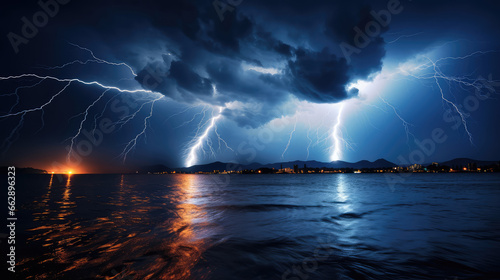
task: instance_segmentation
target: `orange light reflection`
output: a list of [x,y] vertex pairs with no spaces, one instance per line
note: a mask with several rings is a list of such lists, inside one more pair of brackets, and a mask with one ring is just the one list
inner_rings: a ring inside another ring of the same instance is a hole
[[[207,221],[207,213],[202,204],[197,204],[195,198],[201,196],[198,187],[200,178],[195,175],[176,175],[168,178],[168,189],[157,192],[145,192],[141,184],[134,183],[135,177],[117,176],[116,186],[106,203],[112,211],[82,224],[78,220],[71,219],[70,215],[74,214],[73,209],[79,201],[73,197],[70,175],[63,190],[62,200],[58,201],[59,209],[49,214],[55,217],[55,221],[48,221],[40,227],[30,229],[38,233],[33,239],[43,241],[44,245],[55,247],[51,256],[46,258],[55,263],[66,265],[64,272],[75,271],[83,272],[101,270],[99,278],[110,279],[108,275],[114,275],[119,278],[148,279],[205,279],[208,272],[196,266],[209,246],[205,237],[213,234],[213,228]],[[135,259],[142,261],[137,263],[129,262]],[[158,213],[165,216],[158,220]],[[88,260],[88,255],[93,255],[92,259]]]

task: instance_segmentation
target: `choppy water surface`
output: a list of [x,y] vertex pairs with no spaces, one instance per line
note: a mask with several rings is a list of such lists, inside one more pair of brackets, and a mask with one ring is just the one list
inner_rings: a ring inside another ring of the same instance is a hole
[[391,190],[382,174],[346,174],[312,175],[238,175],[224,176],[202,175],[76,175],[60,180],[49,175],[18,175],[17,202],[19,206],[17,235],[18,241],[18,278],[24,279],[339,279],[500,279],[500,176],[496,174],[414,174]]

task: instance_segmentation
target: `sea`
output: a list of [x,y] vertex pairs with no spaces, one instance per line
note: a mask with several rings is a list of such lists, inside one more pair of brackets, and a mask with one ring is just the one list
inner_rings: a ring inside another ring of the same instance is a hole
[[[8,271],[4,260],[2,275],[17,279],[284,279],[295,280],[318,279],[500,279],[500,174],[456,173],[392,175],[391,174],[346,174],[193,175],[187,174],[153,175],[128,174],[104,175],[17,175],[16,184],[15,273]],[[2,251],[7,253],[7,227],[0,230]]]

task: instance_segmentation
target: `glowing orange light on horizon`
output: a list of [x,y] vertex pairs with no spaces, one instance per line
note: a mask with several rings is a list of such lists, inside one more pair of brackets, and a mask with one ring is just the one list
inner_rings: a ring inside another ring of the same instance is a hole
[[65,175],[63,174],[72,175],[80,174],[82,173],[77,170],[72,170],[74,169],[70,170],[53,171],[47,172],[50,174],[56,174]]
[[81,166],[73,166],[67,165],[69,166],[53,167],[49,167],[44,169],[47,171],[47,174],[68,175],[73,175],[84,174],[89,173],[89,170]]

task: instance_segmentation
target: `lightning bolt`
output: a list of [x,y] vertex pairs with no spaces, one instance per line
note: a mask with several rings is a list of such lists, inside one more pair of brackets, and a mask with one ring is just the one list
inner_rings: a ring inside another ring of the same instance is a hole
[[[439,82],[439,78],[445,79],[445,80],[458,82],[461,85],[466,85],[475,87],[474,83],[470,83],[461,79],[455,79],[446,77],[439,68],[436,63],[441,60],[434,62],[430,60],[434,70],[434,79],[439,89],[441,96],[442,100],[448,104],[453,107],[460,117],[465,130],[469,138],[470,143],[473,144],[473,140],[472,135],[469,130],[467,124],[466,118],[468,117],[460,110],[456,104],[445,97],[443,90]],[[451,59],[464,59],[473,55],[472,53],[471,55],[460,58],[448,58]]]
[[379,95],[380,100],[388,106],[393,109],[394,112],[396,116],[400,119],[402,123],[406,134],[407,140],[407,144],[409,144],[409,138],[410,134],[414,139],[415,137],[410,131],[409,126],[413,126],[413,125],[409,123],[402,117],[401,116],[396,108],[391,104],[381,97]]
[[[471,89],[476,90],[475,94],[489,99],[489,95],[483,95],[481,91],[486,90],[493,91],[491,84],[500,82],[491,79],[487,80],[481,77],[474,79],[470,75],[458,76],[447,75],[440,67],[441,63],[448,61],[457,61],[470,59],[476,56],[500,52],[497,50],[489,50],[485,51],[477,51],[461,56],[455,56],[443,57],[433,60],[426,56],[419,56],[426,61],[415,64],[408,62],[401,65],[395,72],[389,73],[382,73],[384,79],[395,79],[399,75],[412,78],[416,80],[429,80],[438,87],[439,95],[445,105],[447,105],[452,111],[457,113],[471,144],[474,145],[472,134],[469,129],[467,121],[469,115],[463,111],[461,105],[459,105],[446,96],[442,83],[447,83],[451,90],[452,85],[456,85],[463,90],[467,91]],[[332,136],[333,140],[331,160],[339,160],[342,155],[341,146],[342,142],[346,143],[340,134],[341,115],[343,107],[341,105],[337,118],[337,122],[333,129]],[[392,109],[403,125],[407,139],[408,146],[410,137],[416,138],[409,129],[413,125],[405,120],[394,106],[379,96],[380,100],[386,105]],[[419,33],[408,35],[403,35],[388,43],[394,43],[400,39],[419,35]],[[379,109],[385,112],[387,111],[372,104],[365,104]],[[440,48],[457,41],[453,41],[445,44],[437,48]],[[359,81],[348,86],[348,88],[356,86]]]
[[[432,80],[438,88],[443,103],[448,105],[453,111],[457,113],[460,119],[471,145],[474,145],[472,133],[471,133],[466,119],[470,116],[461,110],[459,105],[449,99],[445,95],[441,82],[447,82],[450,87],[454,83],[464,90],[472,88],[478,92],[481,92],[484,88],[483,81],[480,79],[472,79],[466,76],[456,77],[447,75],[439,68],[439,63],[450,60],[454,61],[461,60],[465,60],[476,56],[500,52],[496,50],[490,50],[486,51],[476,51],[466,55],[457,57],[443,57],[434,61],[428,57],[424,55],[426,62],[409,69],[401,68],[399,69],[400,73],[414,78],[420,80]],[[418,71],[424,71],[428,69],[430,73],[426,73],[419,75],[414,73]]]
[[[197,152],[203,147],[203,143],[206,142],[213,153],[213,150],[208,137],[211,130],[216,126],[216,122],[222,117],[223,107],[219,107],[219,110],[217,115],[210,117],[209,124],[201,135],[197,136],[191,141],[192,143],[191,147],[189,148],[189,152],[186,161],[186,167],[190,167],[194,165],[197,161]],[[197,129],[200,130],[200,127]],[[219,139],[221,139],[219,135]]]
[[123,162],[125,162],[128,154],[132,150],[136,147],[137,142],[140,137],[144,135],[145,138],[146,136],[146,131],[148,126],[149,120],[153,115],[154,106],[156,102],[164,98],[166,96],[162,96],[155,99],[151,102],[150,112],[149,114],[144,120],[143,130],[127,143],[123,151],[119,156],[123,158]]
[[[150,110],[149,115],[145,117],[143,126],[141,131],[126,144],[120,156],[125,162],[130,152],[136,147],[138,140],[142,137],[146,137],[146,133],[150,120],[153,116],[154,108],[156,102],[166,97],[158,92],[144,89],[127,89],[103,84],[98,81],[87,81],[76,78],[59,78],[55,76],[29,73],[25,74],[0,77],[0,81],[24,79],[29,78],[40,80],[36,84],[17,88],[15,92],[4,96],[16,95],[16,102],[8,113],[0,116],[0,119],[18,116],[21,116],[19,123],[4,142],[3,146],[10,146],[11,143],[18,130],[21,129],[26,115],[36,111],[42,111],[47,106],[67,88],[73,83],[77,83],[89,86],[97,86],[106,90],[86,108],[85,111],[73,117],[83,116],[76,134],[69,138],[70,142],[70,146],[67,158],[69,159],[74,151],[74,147],[76,140],[80,135],[85,124],[89,118],[90,111],[97,103],[103,99],[106,92],[112,90],[121,93],[147,93],[154,99],[144,102],[135,112],[123,117],[114,124],[119,126],[120,129],[131,120],[134,119],[141,110],[148,105],[150,105]],[[217,115],[212,115],[212,118],[206,123],[202,124],[208,109],[205,107],[202,112],[194,115],[192,119],[184,123],[180,126],[193,122],[198,115],[203,114],[203,117],[199,124],[195,139],[193,141],[186,162],[187,166],[192,166],[197,160],[197,154],[198,150],[202,149],[205,142],[212,154],[215,155],[215,151],[212,146],[212,141],[209,137],[209,132],[213,129],[219,145],[219,151],[223,146],[227,149],[234,151],[221,136],[217,129],[217,122],[222,116],[223,107],[219,107]],[[18,93],[20,89],[27,88],[31,88],[47,80],[50,80],[67,84],[61,91],[51,97],[49,101],[40,106],[40,107],[13,112],[14,108],[18,105],[19,101]],[[123,66],[128,68],[133,76],[137,76],[132,67],[124,63],[116,63],[105,60],[96,56],[92,50],[85,48],[73,43],[68,43],[71,45],[87,52],[91,55],[91,59],[83,60],[75,60],[61,65],[50,67],[44,67],[48,70],[61,69],[75,64],[84,65],[91,63],[97,63],[115,66]],[[93,125],[93,133],[96,130],[98,118],[102,117],[109,103],[114,97],[107,101],[101,113],[94,116]],[[201,135],[199,134],[202,127],[208,123],[209,124]],[[213,88],[214,94],[218,93],[214,84]],[[180,114],[195,106],[191,106],[178,114]]]
[[124,125],[125,125],[130,121],[135,118],[140,111],[148,104],[150,104],[156,102],[156,99],[153,99],[146,102],[145,102],[134,112],[121,118],[121,119],[114,123],[114,125],[119,125],[117,129],[118,130],[122,129]]
[[70,42],[66,42],[71,45],[87,52],[91,55],[93,59],[88,59],[84,61],[79,60],[75,60],[61,65],[49,67],[42,67],[43,69],[50,70],[61,69],[67,67],[67,66],[76,64],[85,65],[89,63],[93,63],[106,64],[114,66],[124,66],[129,69],[131,73],[133,76],[137,76],[132,67],[127,64],[122,62],[120,63],[116,63],[107,61],[103,59],[96,57],[93,51],[89,49]]
[[[0,81],[6,80],[26,78],[27,77],[31,77],[40,79],[44,79],[53,80],[59,82],[75,82],[80,83],[86,85],[95,85],[100,87],[104,89],[109,89],[118,91],[122,93],[145,93],[159,95],[162,93],[155,92],[150,90],[142,89],[122,89],[118,87],[105,85],[97,81],[86,81],[76,78],[59,78],[52,76],[44,76],[36,74],[30,74],[24,74],[12,76],[0,77]],[[8,114],[4,116],[10,116],[14,114]]]
[[19,103],[20,100],[19,91],[20,90],[22,89],[33,88],[42,83],[45,80],[41,80],[36,83],[32,85],[26,86],[21,86],[15,89],[15,91],[11,93],[0,95],[3,96],[15,96],[16,98],[16,102],[11,107],[9,111],[10,114]]
[[79,128],[76,134],[72,137],[71,136],[70,142],[71,142],[67,157],[67,160],[70,161],[72,152],[73,152],[74,142],[77,137],[81,134],[81,131],[89,113],[89,111],[95,104],[101,100],[104,95],[110,90],[108,89],[106,89],[98,98],[87,107],[84,113],[84,117],[80,124]]
[[342,145],[343,139],[341,133],[340,127],[342,122],[342,118],[341,120],[343,110],[345,105],[345,103],[341,103],[339,109],[337,117],[337,121],[333,128],[333,131],[331,135],[333,139],[333,151],[330,157],[331,161],[337,161],[341,159],[342,157]]
[[102,110],[100,114],[98,114],[94,115],[94,125],[92,131],[92,135],[94,135],[97,128],[97,120],[101,118],[104,114],[110,102],[114,100],[114,98],[119,94],[117,93],[111,98],[107,101]]
[[[35,78],[42,80],[53,80],[59,82],[67,83],[59,92],[55,94],[45,103],[38,107],[22,110],[15,112],[10,112],[4,115],[0,115],[0,119],[22,115],[18,125],[14,129],[3,145],[6,146],[10,146],[16,131],[22,127],[26,114],[40,111],[44,112],[44,108],[53,102],[54,99],[60,95],[73,83],[78,83],[86,85],[96,85],[106,90],[105,93],[109,90],[115,90],[121,93],[137,93],[141,92],[150,94],[154,96],[158,96],[163,97],[163,95],[159,93],[148,90],[140,89],[128,90],[130,89],[123,89],[113,86],[104,85],[96,81],[85,81],[75,78],[65,78],[63,79],[52,76],[42,76],[35,74],[21,74],[23,75],[0,77],[0,81],[20,79],[28,77]],[[71,147],[68,154],[68,158],[70,157],[73,150],[74,141],[79,135],[81,131],[83,123],[87,119],[89,107],[84,114],[85,115],[84,119],[80,124],[77,134],[71,138]],[[95,102],[90,105],[91,107],[102,98],[102,94]]]
[[293,139],[293,134],[295,133],[296,129],[297,121],[297,117],[295,120],[294,126],[291,132],[290,132],[288,141],[286,146],[282,154],[281,158],[284,159],[284,156],[288,149],[291,143],[292,137]]
[[[2,147],[10,147],[15,136],[24,124],[25,116],[30,113],[41,111],[42,115],[42,129],[44,125],[44,109],[49,105],[73,83],[77,83],[89,86],[97,86],[105,90],[102,94],[87,107],[85,111],[73,117],[84,116],[75,135],[69,138],[70,142],[70,146],[67,158],[69,160],[74,149],[75,141],[81,134],[84,124],[88,119],[90,111],[104,96],[108,91],[113,90],[119,93],[146,93],[157,99],[144,103],[142,107],[147,104],[152,103],[150,115],[145,120],[145,126],[141,132],[127,144],[122,154],[125,160],[127,155],[135,146],[137,141],[146,131],[148,121],[152,116],[153,107],[155,102],[163,98],[164,95],[150,90],[140,89],[124,89],[119,87],[106,85],[96,81],[86,81],[76,78],[59,78],[55,76],[47,75],[40,75],[32,73],[27,74],[4,76],[0,77],[0,81],[17,80],[29,78],[40,80],[33,85],[17,87],[13,93],[1,95],[4,96],[16,96],[16,101],[6,114],[0,115],[0,119],[15,117],[20,115],[21,117],[17,125],[3,142]],[[66,84],[60,91],[50,97],[48,101],[38,107],[13,112],[15,108],[19,103],[19,90],[29,88],[33,88],[46,80],[50,80]],[[61,69],[70,65],[79,64],[84,65],[92,62],[93,63],[105,64],[115,66],[123,66],[128,68],[133,76],[137,76],[132,67],[125,63],[117,63],[108,61],[97,57],[91,50],[69,42],[69,44],[87,52],[93,57],[85,61],[77,60],[53,67],[44,67],[48,70]],[[97,126],[97,119],[101,117],[112,99],[109,99],[100,115],[95,115],[93,133]],[[135,116],[138,112],[119,122],[122,126]]]
[[[24,118],[26,114],[34,111],[25,111],[21,113],[21,117],[16,127],[15,126],[9,135],[2,144],[2,149],[4,150],[3,155],[7,151],[18,136],[18,131],[23,127],[24,123]],[[46,79],[42,79],[34,84],[26,86],[21,86],[16,88],[14,92],[6,94],[0,96],[16,96],[16,102],[13,104],[8,112],[10,114],[19,103],[20,99],[19,94],[19,90],[24,89],[33,88],[42,83]],[[39,130],[35,134],[39,132],[44,126],[44,113],[43,106],[40,111],[41,111],[41,122],[42,124]]]
[[228,145],[228,144],[220,135],[218,132],[218,128],[216,122],[214,125],[214,131],[217,137],[219,149],[219,153],[221,150],[221,143],[223,143],[226,148],[227,149],[233,152],[235,151]]
[[[316,132],[311,133],[312,128],[310,122],[309,124],[309,128],[307,133],[306,136],[309,142],[307,147],[306,150],[307,154],[306,159],[308,159],[310,152],[310,148],[313,147],[320,145],[326,145],[330,139],[331,137],[331,129],[329,129],[325,131],[320,134],[320,129],[324,126],[325,120],[329,119],[333,111],[335,111],[333,107],[328,110],[328,111],[326,115],[321,118],[321,120],[316,129]],[[346,140],[346,144],[350,147],[350,145],[349,145]],[[332,150],[331,146],[328,150]],[[317,140],[313,141],[313,139],[314,138]]]
[[309,141],[308,143],[307,150],[306,161],[308,160],[310,152],[310,148],[313,142],[312,138],[310,136],[310,132],[312,128],[311,125],[310,120],[308,123],[308,130],[306,136]]
[[[6,118],[23,114],[39,111],[43,110],[45,106],[46,107],[48,105],[70,85],[72,81],[70,80],[65,80],[68,82],[66,86],[56,94],[51,97],[50,100],[45,103],[39,107],[34,108],[30,109],[23,110],[13,113],[9,113],[4,115],[0,115],[0,119],[2,118]],[[3,80],[4,78],[5,77],[0,77],[0,80]]]
[[11,132],[7,138],[3,142],[1,147],[3,151],[2,155],[6,155],[5,154],[10,147],[14,141],[18,136],[16,136],[18,131],[21,129],[24,123],[24,118],[26,114],[27,113],[23,113],[21,116],[20,120],[17,125]]
[[170,119],[174,117],[182,114],[196,107],[197,106],[189,106],[187,107],[183,110],[173,114],[166,119],[165,119],[164,123],[167,123]]
[[[4,141],[1,148],[5,148],[4,153],[5,155],[6,150],[11,146],[14,140],[15,135],[17,135],[18,131],[23,127],[25,116],[29,113],[40,111],[42,112],[42,119],[43,121],[43,116],[44,108],[52,102],[53,100],[67,89],[71,83],[71,81],[70,81],[57,93],[50,98],[50,100],[39,107],[23,110],[13,113],[10,112],[4,115],[0,115],[0,119],[16,116],[21,115],[21,117],[19,121],[17,126],[12,130],[10,134]],[[3,77],[0,77],[0,81],[1,79]]]
[[392,40],[388,42],[387,43],[387,44],[391,44],[396,42],[403,38],[410,38],[424,33],[422,32],[418,32],[418,33],[406,35],[402,35],[393,40]]
[[179,128],[182,127],[188,124],[193,122],[199,115],[203,115],[198,126],[197,133],[196,131],[195,135],[198,135],[199,131],[203,125],[202,124],[203,121],[206,115],[206,112],[210,109],[206,106],[205,105],[201,111],[193,115],[193,117],[189,120],[184,122],[180,125],[175,128]]

